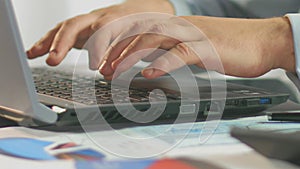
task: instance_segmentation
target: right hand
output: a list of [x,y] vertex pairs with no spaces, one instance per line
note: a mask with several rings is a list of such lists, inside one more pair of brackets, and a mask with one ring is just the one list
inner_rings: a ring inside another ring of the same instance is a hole
[[[295,73],[295,62],[293,38],[289,21],[286,17],[281,17],[266,19],[251,19],[223,18],[200,16],[186,16],[184,17],[175,17],[163,20],[159,17],[158,21],[154,19],[138,21],[130,27],[123,31],[110,48],[111,49],[105,58],[108,58],[100,70],[107,80],[114,79],[137,63],[141,59],[150,61],[150,63],[142,72],[143,76],[150,79],[156,78],[186,65],[196,65],[201,68],[216,71],[223,74],[247,78],[260,76],[268,72],[273,69],[281,68],[287,71]],[[101,45],[104,41],[104,38],[98,38]],[[132,32],[136,32],[139,34],[132,37]],[[102,37],[106,35],[101,33],[98,37]],[[165,51],[158,53],[155,50]],[[119,39],[123,41],[116,41]],[[127,39],[122,37],[128,37]]]
[[[27,55],[29,59],[33,59],[46,54],[49,53],[49,55],[46,61],[48,65],[53,66],[60,64],[67,54],[72,48],[83,48],[88,39],[99,29],[108,23],[114,20],[124,16],[136,13],[145,12],[160,12],[165,13],[174,14],[174,10],[173,7],[168,0],[151,0],[147,1],[139,0],[128,0],[121,4],[102,9],[99,9],[87,14],[77,16],[62,22],[58,24],[55,28],[51,30],[42,38],[37,42],[27,51]],[[93,53],[89,53],[90,60],[89,65],[90,69],[94,70],[98,70],[101,64],[101,58],[93,56]],[[110,42],[106,42],[108,47]],[[106,51],[100,51],[100,53],[104,53]],[[100,54],[95,54],[98,56]]]

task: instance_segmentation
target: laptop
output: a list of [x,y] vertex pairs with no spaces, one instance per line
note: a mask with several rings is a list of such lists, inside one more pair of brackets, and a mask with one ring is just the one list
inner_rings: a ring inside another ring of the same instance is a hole
[[[2,60],[0,63],[0,75],[1,79],[0,84],[0,116],[13,120],[24,126],[63,125],[73,124],[78,122],[93,123],[99,123],[98,119],[103,119],[107,122],[114,123],[134,121],[140,123],[147,123],[153,120],[172,120],[177,119],[180,115],[182,122],[198,119],[204,119],[212,114],[221,115],[225,117],[251,115],[257,114],[268,108],[284,102],[289,98],[288,94],[280,93],[275,93],[252,87],[226,83],[226,85],[213,86],[211,81],[196,78],[194,87],[187,86],[182,88],[189,89],[190,93],[186,94],[180,90],[180,85],[175,85],[177,80],[170,76],[166,76],[153,80],[148,80],[141,78],[135,78],[130,84],[130,89],[116,87],[110,82],[105,81],[100,78],[90,77],[78,74],[74,74],[74,70],[69,71],[61,71],[56,69],[40,68],[31,69],[29,66],[18,28],[12,4],[10,0],[0,0],[0,56]],[[180,81],[187,85],[191,84],[194,80],[184,79]],[[114,91],[116,94],[115,99],[111,99]],[[215,96],[210,92],[214,90]],[[200,95],[200,98],[194,97]]]

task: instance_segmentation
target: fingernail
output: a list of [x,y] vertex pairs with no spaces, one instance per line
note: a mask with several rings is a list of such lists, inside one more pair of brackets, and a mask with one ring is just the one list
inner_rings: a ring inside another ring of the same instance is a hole
[[31,53],[28,49],[26,52],[27,57],[30,58],[31,57]]
[[49,55],[47,59],[46,58],[46,63],[51,66],[58,66],[56,65],[60,64],[61,61],[58,56],[57,50],[51,50],[49,53]]
[[50,51],[49,54],[51,56],[56,56],[57,55],[57,51],[58,50],[54,49]]
[[120,62],[121,61],[117,60],[113,62],[112,62],[111,66],[113,70],[116,70],[118,66],[120,63]]
[[107,76],[107,75],[111,75],[113,72],[110,66],[111,65],[108,65],[106,61],[104,62],[102,62],[104,63],[100,66],[99,71],[101,74]]
[[34,48],[39,49],[40,49],[44,46],[42,44],[38,44],[34,46]]
[[105,66],[107,61],[102,61],[104,62],[100,65],[99,69],[100,71],[104,69],[104,65]]
[[149,68],[144,70],[143,71],[142,73],[146,76],[150,76],[154,73],[154,69],[153,68]]

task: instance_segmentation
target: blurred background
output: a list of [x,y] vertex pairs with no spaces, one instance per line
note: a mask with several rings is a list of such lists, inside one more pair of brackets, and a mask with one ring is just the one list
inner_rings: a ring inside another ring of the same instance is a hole
[[54,27],[59,22],[76,15],[89,12],[95,9],[104,7],[122,2],[124,0],[50,0],[52,1],[46,0],[12,0],[14,5],[16,14],[20,29],[21,35],[23,39],[23,43],[26,49],[28,48],[42,36],[50,29]]
[[[51,29],[55,27],[58,23],[72,17],[76,16],[76,15],[88,13],[93,10],[105,7],[123,2],[125,0],[59,0],[12,0],[15,10],[17,20],[19,25],[19,29],[21,34],[24,47],[28,49]],[[87,57],[77,57],[81,59],[77,61],[76,57],[80,55],[87,55],[83,49],[82,51],[76,50],[70,50],[68,58],[67,56],[59,67],[63,67],[79,63],[83,67],[80,69],[88,69],[87,67],[88,61]],[[32,66],[47,66],[45,62],[46,57],[41,57],[33,60],[29,60],[29,64]]]

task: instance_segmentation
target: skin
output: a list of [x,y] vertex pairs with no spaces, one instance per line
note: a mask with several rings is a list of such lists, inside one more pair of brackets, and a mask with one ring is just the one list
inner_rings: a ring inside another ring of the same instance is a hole
[[[123,53],[115,53],[112,51],[107,58],[115,58],[111,60],[109,59],[102,68],[102,73],[107,76],[111,76],[114,72],[106,68],[111,66],[116,69],[121,62],[132,54],[141,50],[149,48],[158,48],[167,50],[177,55],[187,64],[195,64],[199,67],[217,71],[229,75],[243,77],[256,77],[264,74],[273,69],[281,68],[291,72],[295,72],[295,63],[292,34],[289,22],[287,18],[258,19],[239,19],[219,18],[198,16],[184,17],[184,18],[199,28],[207,37],[217,51],[221,60],[223,67],[214,67],[213,63],[217,63],[219,59],[205,52],[205,40],[194,40],[182,43],[170,38],[159,36],[156,34],[142,34],[127,44],[117,45],[113,47],[114,51],[119,51],[121,47]],[[166,73],[163,70],[172,71],[182,66],[175,64],[174,57],[167,55],[163,55],[153,61],[149,67],[156,67],[156,69],[146,68],[142,73],[147,78],[156,78]],[[175,29],[172,24],[167,30]],[[197,46],[192,51],[189,46]],[[166,27],[169,25],[165,24],[160,27]],[[200,52],[196,54],[198,48]],[[193,45],[185,45],[189,43]]]
[[[181,67],[185,64],[189,65],[194,64],[202,68],[217,71],[224,74],[242,77],[256,77],[264,74],[273,69],[281,68],[291,72],[295,72],[295,62],[292,33],[290,24],[287,18],[283,17],[264,19],[236,19],[199,16],[185,16],[177,19],[174,17],[158,19],[129,20],[126,25],[123,23],[119,25],[104,29],[93,38],[93,45],[98,47],[88,48],[90,56],[90,68],[93,70],[98,70],[103,74],[106,79],[110,80],[116,77],[122,72],[127,70],[139,60],[143,59],[151,62],[150,66],[144,69],[142,73],[145,77],[151,79],[156,78],[166,73]],[[171,4],[165,0],[161,0],[143,1],[143,3],[138,3],[139,0],[129,0],[122,4],[103,9],[96,10],[88,14],[75,17],[58,24],[55,28],[50,31],[27,52],[28,58],[32,59],[50,53],[46,61],[51,66],[55,66],[61,63],[61,62],[71,48],[83,48],[88,39],[98,30],[104,27],[108,23],[118,18],[132,14],[142,12],[160,12],[173,14],[174,10]],[[137,56],[133,57],[133,54],[144,49],[161,49],[169,52],[156,56],[150,56],[153,51],[144,53],[144,56]],[[204,33],[195,37],[195,27]],[[193,26],[187,25],[178,22],[178,19],[184,20]],[[138,34],[131,35],[132,30],[137,30]],[[221,62],[221,66],[215,66],[217,62]],[[211,52],[211,49],[216,50],[216,53]]]
[[[153,0],[149,1],[135,0],[128,0],[124,3],[119,5],[112,6],[107,8],[95,10],[90,13],[82,15],[77,16],[64,21],[60,23],[37,42],[27,51],[27,55],[29,59],[33,59],[44,55],[48,53],[48,56],[46,61],[48,65],[53,66],[60,64],[67,54],[69,50],[73,48],[77,48],[81,49],[90,37],[93,34],[100,28],[110,22],[123,16],[141,12],[159,12],[163,13],[174,14],[174,10],[172,5],[170,4],[168,0]],[[97,70],[101,63],[93,61],[96,59],[91,58],[90,67],[93,70]]]

